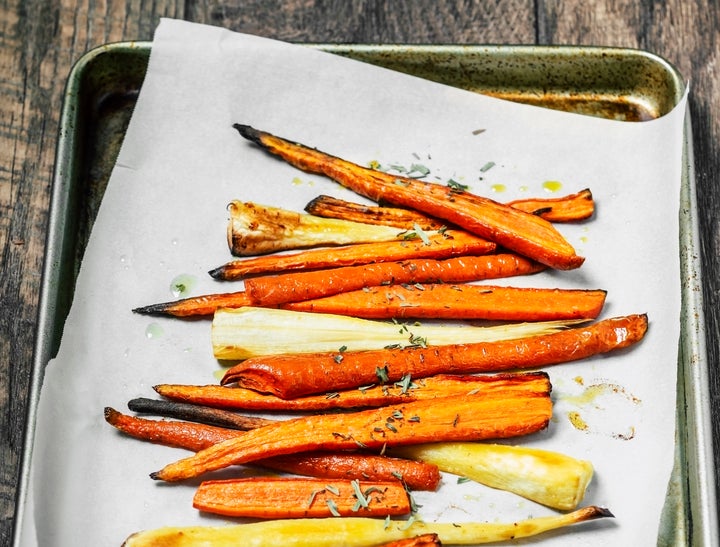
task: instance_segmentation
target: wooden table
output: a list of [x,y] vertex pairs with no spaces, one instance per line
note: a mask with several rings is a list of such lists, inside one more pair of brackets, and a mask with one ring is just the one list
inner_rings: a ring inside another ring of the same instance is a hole
[[0,97],[3,130],[0,134],[0,269],[2,276],[0,283],[0,545],[9,545],[12,532],[35,337],[51,183],[63,87],[72,64],[88,50],[103,43],[127,40],[150,40],[159,17],[184,19],[289,41],[355,43],[564,44],[617,46],[646,49],[673,62],[692,84],[691,105],[702,240],[701,253],[704,275],[705,310],[714,416],[719,413],[718,386],[720,299],[720,189],[718,185],[720,120],[720,4],[710,0],[667,0],[663,2],[637,2],[633,0],[501,0],[494,2],[447,0],[387,1],[381,0],[287,0],[281,3],[264,0],[190,0],[140,0],[74,1],[10,0],[0,5],[0,63],[3,73]]

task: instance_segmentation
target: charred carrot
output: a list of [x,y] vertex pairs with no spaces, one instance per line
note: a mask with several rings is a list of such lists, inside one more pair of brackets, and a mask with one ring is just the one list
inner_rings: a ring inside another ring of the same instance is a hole
[[222,380],[223,384],[236,383],[241,386],[286,398],[291,398],[334,390],[348,389],[381,381],[394,383],[408,374],[415,379],[442,373],[475,373],[539,367],[573,361],[631,346],[643,338],[647,329],[647,315],[641,314],[607,319],[585,326],[577,327],[554,333],[512,340],[411,348],[343,352],[341,366],[337,362],[337,352],[297,355],[280,355],[252,358],[228,370]]
[[248,478],[205,481],[199,486],[193,499],[193,506],[201,511],[225,516],[259,518],[264,519],[337,517],[346,516],[385,517],[389,515],[403,515],[409,513],[411,505],[408,493],[400,481],[355,481],[306,478],[281,478],[253,477]]
[[456,283],[533,274],[546,268],[538,263],[515,254],[501,253],[476,256],[464,256],[442,260],[426,259],[414,259],[397,262],[381,262],[356,266],[350,266],[304,272],[300,271],[283,274],[245,279],[245,291],[191,297],[175,301],[155,304],[133,309],[135,313],[170,315],[177,317],[211,315],[219,308],[236,308],[246,306],[275,306],[287,303],[323,297],[359,289],[396,283]]
[[511,207],[525,211],[532,214],[540,216],[551,222],[570,222],[584,220],[591,217],[595,209],[593,196],[589,189],[585,189],[577,193],[566,196],[554,198],[540,198],[516,200],[508,203]]
[[422,284],[416,283],[371,288],[338,294],[318,299],[284,304],[284,308],[296,311],[326,313],[352,316],[370,319],[412,318],[425,319],[469,319],[523,321],[542,321],[576,319],[594,319],[599,315],[605,302],[606,290],[583,290],[524,288],[461,284]]
[[357,389],[329,392],[322,395],[312,395],[290,399],[283,399],[276,396],[234,386],[207,385],[203,386],[167,384],[153,386],[156,392],[166,398],[187,403],[191,406],[205,405],[213,407],[241,410],[268,411],[315,411],[336,409],[367,408],[469,393],[492,393],[502,391],[512,391],[528,393],[549,393],[551,388],[548,374],[542,371],[521,373],[509,373],[482,375],[450,375],[440,374],[426,378],[413,379],[409,375],[394,383],[370,385]]
[[381,408],[348,413],[313,415],[280,422],[245,432],[234,438],[219,443],[198,452],[194,455],[170,464],[150,475],[154,480],[179,481],[233,465],[249,463],[264,458],[317,450],[340,451],[361,448],[373,449],[430,442],[508,438],[525,435],[542,430],[546,427],[552,414],[552,402],[548,395],[505,393],[492,395],[471,393],[466,395],[386,406]]
[[376,202],[387,202],[417,210],[495,242],[499,245],[554,268],[566,270],[579,267],[584,260],[555,228],[547,221],[540,217],[455,188],[386,173],[363,167],[308,147],[297,144],[245,125],[233,125],[242,136],[294,166],[305,171],[325,175],[346,187]]
[[472,545],[493,543],[537,536],[547,532],[603,518],[612,518],[613,514],[608,509],[596,506],[587,506],[573,512],[509,522],[430,522],[399,520],[385,521],[385,519],[353,517],[321,519],[284,519],[226,526],[204,526],[168,527],[134,533],[126,541],[123,547],[188,547],[192,545],[212,545],[216,547],[236,547],[239,543],[259,547],[273,547],[292,544],[296,547],[335,547],[339,545],[351,545],[355,547],[377,547],[390,542],[428,533],[436,533],[442,543],[449,545]]
[[182,402],[167,401],[144,398],[136,398],[128,401],[128,408],[135,412],[152,414],[165,417],[174,418],[227,428],[242,430],[247,430],[269,424],[269,420],[264,418],[252,416],[245,416],[226,410]]
[[430,217],[414,210],[395,207],[360,204],[325,195],[320,195],[309,202],[305,207],[305,211],[310,214],[326,218],[345,219],[363,223],[391,226],[401,229],[412,229],[416,224],[425,230],[439,230],[446,224],[441,221]]
[[[377,224],[409,229],[416,224],[427,230],[436,230],[444,226],[442,222],[414,210],[395,207],[360,204],[324,195],[315,198],[306,205],[305,211],[311,214],[328,218],[344,219],[371,224]],[[541,217],[551,222],[568,222],[584,220],[592,216],[594,212],[594,202],[591,190],[585,189],[580,192],[555,198],[533,198],[510,201],[507,205]]]
[[249,256],[287,250],[327,245],[342,245],[403,239],[403,231],[387,225],[361,223],[344,219],[330,219],[250,202],[234,200],[228,206],[230,217],[227,231],[228,245],[233,255],[240,256]]
[[290,271],[320,269],[371,263],[396,261],[417,258],[428,258],[441,259],[456,256],[487,254],[495,250],[496,245],[489,241],[462,231],[449,231],[442,234],[408,234],[408,239],[404,241],[393,241],[374,243],[366,243],[328,248],[308,250],[290,253],[270,255],[234,260],[210,271],[210,275],[215,279],[226,280],[242,279],[247,276]]
[[[253,464],[268,469],[321,478],[353,480],[402,480],[410,490],[433,490],[438,487],[441,477],[436,465],[419,461],[373,454],[350,452],[335,453],[329,452],[308,452],[261,459]],[[169,420],[153,420],[126,415],[108,407],[105,410],[105,418],[108,423],[120,431],[134,438],[176,448],[180,448],[196,452],[218,443],[239,436],[242,431],[198,423]]]

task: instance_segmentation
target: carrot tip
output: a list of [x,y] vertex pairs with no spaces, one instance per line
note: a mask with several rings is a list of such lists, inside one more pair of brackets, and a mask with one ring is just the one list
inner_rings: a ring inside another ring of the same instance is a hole
[[240,134],[243,137],[261,146],[262,146],[260,132],[256,129],[248,125],[236,123],[232,125]]
[[213,269],[208,272],[209,275],[213,278],[219,280],[226,280],[225,271],[225,267],[224,265]]
[[132,312],[145,315],[167,315],[167,310],[170,304],[171,303],[157,303],[132,309]]

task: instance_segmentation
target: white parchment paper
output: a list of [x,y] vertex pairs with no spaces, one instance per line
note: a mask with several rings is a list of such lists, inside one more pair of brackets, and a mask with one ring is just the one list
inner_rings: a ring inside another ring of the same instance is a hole
[[[504,200],[549,194],[543,183],[556,180],[559,195],[590,187],[598,204],[593,220],[559,228],[587,260],[580,270],[553,272],[510,281],[515,285],[608,289],[605,317],[648,312],[651,326],[645,340],[630,351],[548,369],[554,386],[555,416],[547,431],[518,441],[591,460],[597,471],[583,503],[607,506],[617,517],[536,539],[541,545],[654,545],[673,458],[677,351],[680,307],[678,217],[684,101],[670,115],[647,123],[623,123],[558,112],[496,100],[293,45],[175,20],[163,20],[156,32],[148,73],[89,243],[58,356],[49,364],[41,395],[24,541],[27,546],[118,545],[133,531],[162,526],[225,522],[202,516],[190,506],[196,483],[167,485],[152,481],[147,475],[188,453],[126,438],[104,422],[102,409],[108,405],[125,412],[128,399],[154,395],[151,385],[162,383],[214,383],[218,365],[211,355],[209,322],[151,318],[130,313],[133,307],[174,299],[170,288],[177,275],[192,281],[191,295],[238,289],[212,280],[206,271],[230,260],[225,238],[227,202],[235,198],[299,210],[319,193],[359,199],[329,180],[297,171],[240,138],[231,124],[245,123],[360,163],[423,164],[432,169],[426,180],[462,182],[478,193]],[[438,493],[415,495],[427,521],[512,521],[553,512],[518,497],[447,477]]]

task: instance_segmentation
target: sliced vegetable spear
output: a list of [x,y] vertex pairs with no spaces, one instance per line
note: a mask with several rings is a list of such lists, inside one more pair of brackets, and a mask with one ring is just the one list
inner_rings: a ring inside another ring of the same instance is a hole
[[449,187],[385,173],[363,167],[308,147],[294,143],[246,125],[237,124],[233,125],[242,136],[301,170],[325,175],[354,191],[376,202],[386,202],[418,210],[495,242],[499,245],[554,268],[566,270],[579,267],[584,260],[552,225],[542,218],[476,195]]
[[150,314],[165,314],[179,317],[190,316],[212,315],[217,308],[236,308],[244,306],[274,307],[290,302],[314,299],[359,289],[396,283],[458,283],[532,274],[546,268],[538,263],[515,254],[502,253],[477,256],[464,256],[442,260],[428,259],[413,259],[396,262],[384,262],[311,271],[300,271],[246,279],[244,291],[197,296],[169,302],[150,305],[134,309],[135,313]]
[[546,428],[552,414],[552,404],[549,395],[506,393],[490,394],[471,394],[409,403],[350,413],[314,415],[283,421],[245,432],[239,436],[209,447],[189,457],[170,464],[150,475],[154,480],[179,481],[233,465],[249,463],[264,458],[315,450],[353,450],[358,448],[381,449],[388,447],[430,442],[508,438],[529,434]]
[[340,544],[350,547],[374,547],[393,541],[427,533],[436,533],[443,545],[474,545],[531,537],[581,523],[614,516],[608,509],[595,506],[588,506],[570,513],[529,519],[505,523],[490,522],[440,523],[426,523],[419,521],[394,521],[386,522],[381,519],[355,517],[320,519],[286,519],[228,526],[167,527],[136,533],[126,540],[124,547],[148,547],[160,545],[167,547],[189,547],[199,545],[212,545],[216,547],[236,547],[239,542],[256,547],[275,547],[279,545],[291,545],[295,547],[335,547]]
[[240,279],[253,275],[302,270],[312,270],[345,266],[423,258],[443,259],[455,256],[481,255],[493,252],[496,248],[495,244],[487,240],[463,231],[449,231],[442,234],[429,234],[421,233],[422,237],[415,232],[407,233],[407,240],[372,243],[360,243],[352,245],[254,257],[231,261],[208,272],[213,278],[223,280],[233,280]]
[[459,374],[533,368],[573,361],[631,346],[643,338],[647,329],[647,316],[643,314],[606,319],[590,325],[582,326],[542,335],[503,341],[454,344],[412,348],[343,352],[341,366],[336,360],[339,352],[301,354],[271,355],[250,359],[228,370],[222,380],[224,384],[237,383],[248,388],[288,398],[361,386],[377,382],[379,378],[386,382],[396,382],[407,374],[416,379],[442,373],[454,373]]
[[399,318],[464,320],[543,321],[581,319],[594,319],[599,315],[605,302],[606,292],[602,290],[579,290],[507,287],[499,286],[459,284],[403,284],[341,293],[322,298],[285,304],[284,309],[306,312],[338,314],[370,319],[390,319]]
[[233,309],[220,309],[214,314],[211,331],[211,339],[214,356],[222,360],[239,360],[257,356],[285,353],[335,352],[332,358],[337,366],[344,352],[392,347],[416,347],[457,343],[457,341],[472,342],[518,338],[558,331],[565,328],[576,320],[520,323],[494,326],[409,325],[337,315],[251,307]]

